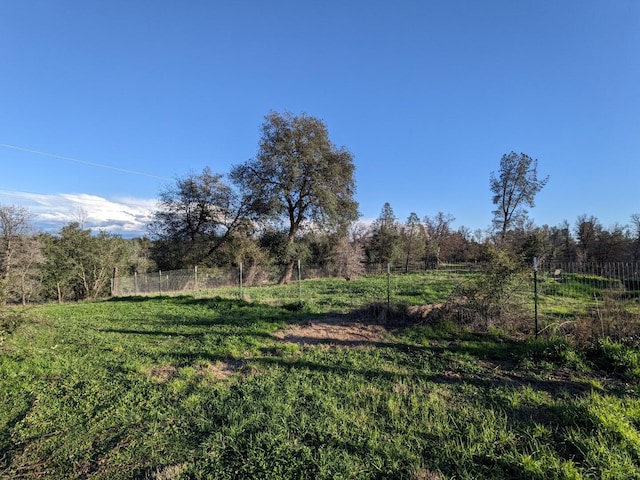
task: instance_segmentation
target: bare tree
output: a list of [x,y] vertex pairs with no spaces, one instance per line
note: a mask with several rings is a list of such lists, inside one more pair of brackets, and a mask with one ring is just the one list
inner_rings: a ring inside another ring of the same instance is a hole
[[640,213],[635,213],[631,215],[631,228],[633,239],[632,253],[633,261],[636,262],[640,261]]
[[424,255],[425,247],[425,229],[418,216],[415,212],[411,212],[405,223],[401,229],[401,236],[404,253],[405,267],[405,272],[408,272],[410,263],[414,263],[420,261]]
[[367,227],[361,223],[356,223],[350,228],[348,233],[339,237],[332,249],[330,256],[330,263],[332,267],[332,274],[350,280],[364,273],[365,251],[365,245],[367,233]]
[[578,252],[579,260],[583,262],[592,261],[595,257],[596,244],[599,236],[602,230],[602,226],[596,217],[583,214],[578,217],[575,228],[576,234],[578,241]]
[[0,206],[0,303],[4,303],[9,297],[25,303],[36,289],[33,284],[36,274],[38,264],[42,262],[42,249],[38,238],[34,235],[31,223],[31,214],[27,208],[13,206]]
[[434,217],[425,216],[424,221],[426,232],[427,251],[430,257],[435,258],[437,265],[442,262],[443,251],[447,250],[447,243],[452,234],[451,229],[451,225],[455,218],[450,214],[446,214],[442,212],[438,212]]

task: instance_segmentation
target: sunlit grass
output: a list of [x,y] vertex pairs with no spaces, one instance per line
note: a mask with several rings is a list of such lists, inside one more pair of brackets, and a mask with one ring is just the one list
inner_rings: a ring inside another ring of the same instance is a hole
[[[273,335],[292,323],[309,322],[350,309],[346,289],[354,286],[359,296],[387,294],[385,276],[376,280],[303,282],[304,306],[295,309],[299,285],[293,285],[275,301],[271,286],[245,290],[246,300],[238,299],[238,289],[212,295],[129,298],[102,302],[32,308],[0,348],[0,478],[365,478],[638,478],[640,453],[640,354],[636,348],[605,341],[591,349],[581,349],[563,339],[514,341],[496,332],[478,335],[450,322],[423,323],[387,332],[379,341],[355,347],[325,344],[309,345],[282,342]],[[392,285],[393,296],[403,302],[442,302],[452,284],[435,289],[408,276],[405,284]]]
[[324,312],[328,311],[347,312],[371,303],[385,303],[389,301],[395,304],[400,303],[411,305],[433,304],[446,301],[456,286],[469,274],[459,274],[435,270],[426,272],[394,275],[370,275],[348,281],[337,278],[304,280],[284,285],[271,285],[243,287],[235,286],[200,292],[196,295],[212,296],[217,295],[227,298],[242,298],[250,302],[267,303],[274,305],[301,302],[314,311]]

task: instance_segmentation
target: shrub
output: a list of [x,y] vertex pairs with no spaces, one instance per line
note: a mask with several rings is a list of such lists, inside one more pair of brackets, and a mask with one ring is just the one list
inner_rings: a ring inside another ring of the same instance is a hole
[[[473,318],[480,321],[487,330],[496,322],[506,326],[515,320],[519,324],[513,325],[518,329],[522,329],[519,321],[523,316],[523,304],[518,299],[517,293],[521,284],[526,278],[525,267],[522,261],[508,251],[490,247],[487,252],[489,258],[481,272],[457,287],[453,295],[453,306],[463,313],[460,318]],[[465,313],[474,312],[471,317]]]

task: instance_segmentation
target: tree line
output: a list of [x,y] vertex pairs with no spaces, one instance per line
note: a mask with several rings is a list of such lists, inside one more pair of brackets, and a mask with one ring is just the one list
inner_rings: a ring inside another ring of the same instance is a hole
[[537,161],[522,152],[503,155],[498,172],[489,174],[495,220],[487,230],[470,231],[467,227],[452,228],[455,218],[444,211],[422,217],[412,212],[405,221],[397,218],[390,203],[385,203],[378,218],[370,224],[358,222],[353,156],[345,147],[337,147],[330,141],[326,124],[311,116],[272,112],[264,118],[257,156],[232,168],[228,174],[216,173],[209,168],[179,178],[161,193],[145,238],[128,239],[102,231],[94,232],[77,222],[71,222],[55,233],[35,232],[27,208],[0,205],[0,303],[94,299],[108,294],[114,268],[121,274],[199,267],[227,267],[242,263],[248,278],[262,268],[281,267],[283,283],[290,281],[296,260],[332,275],[349,279],[364,272],[366,263],[433,266],[446,262],[485,262],[496,247],[525,263],[534,257],[551,262],[640,262],[640,214],[633,214],[628,225],[603,226],[594,216],[580,215],[572,226],[567,220],[557,226],[534,226],[526,209],[534,206],[535,196],[547,183],[548,177],[538,179]]

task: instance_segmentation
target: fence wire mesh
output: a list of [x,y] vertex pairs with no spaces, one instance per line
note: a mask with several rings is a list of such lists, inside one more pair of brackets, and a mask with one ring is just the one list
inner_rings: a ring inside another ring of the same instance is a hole
[[[457,264],[367,265],[363,276],[348,281],[342,278],[328,278],[325,271],[298,266],[289,284],[278,284],[282,273],[280,268],[265,269],[245,268],[180,270],[123,276],[112,279],[112,296],[160,295],[201,291],[206,294],[273,303],[304,302],[343,312],[378,303],[398,304],[415,307],[449,305],[453,315],[463,322],[476,321],[525,323],[540,332],[555,331],[577,335],[597,335],[637,336],[640,323],[640,264],[626,263],[595,264],[577,263],[539,264],[536,271],[532,268],[512,276],[503,285],[500,278],[490,277],[484,264]],[[320,278],[326,279],[312,288],[305,288],[305,281]],[[499,295],[489,289],[491,281],[497,285]]]

